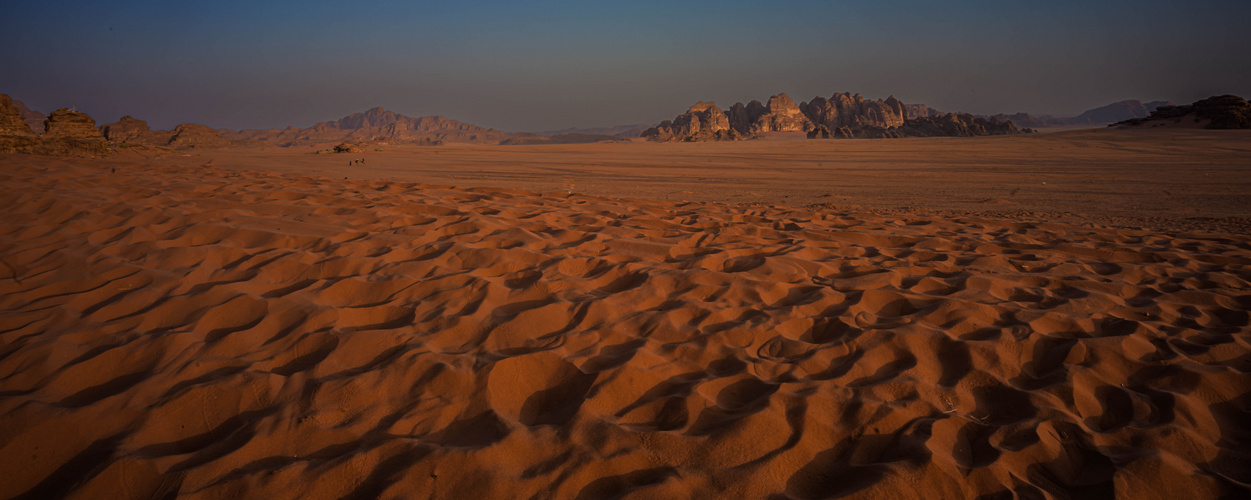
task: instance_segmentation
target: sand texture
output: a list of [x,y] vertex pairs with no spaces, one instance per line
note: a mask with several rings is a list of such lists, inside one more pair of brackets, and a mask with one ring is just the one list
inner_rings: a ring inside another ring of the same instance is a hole
[[971,217],[733,206],[323,177],[151,162],[4,156],[0,162],[0,498],[284,499],[445,498],[1211,498],[1251,495],[1251,237],[1210,233],[1157,233]]

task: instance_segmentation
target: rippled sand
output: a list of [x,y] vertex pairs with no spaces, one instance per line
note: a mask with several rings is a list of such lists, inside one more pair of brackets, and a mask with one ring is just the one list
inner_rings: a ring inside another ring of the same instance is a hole
[[318,177],[144,161],[73,160],[2,156],[0,208],[0,498],[631,498],[1032,497],[1206,498],[1246,495],[1251,484],[1251,324],[1251,237],[1209,233],[1156,233],[972,217],[750,207]]

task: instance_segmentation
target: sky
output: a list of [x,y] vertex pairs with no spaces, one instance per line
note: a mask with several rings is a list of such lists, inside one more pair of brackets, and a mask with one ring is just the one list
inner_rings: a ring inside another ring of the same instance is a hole
[[187,122],[229,129],[303,127],[379,106],[411,116],[437,115],[510,132],[657,122],[675,117],[696,101],[714,100],[723,108],[785,92],[798,102],[839,92],[925,104],[940,110],[986,114],[1024,112],[1068,116],[1116,101],[1132,99],[1187,103],[1221,93],[1251,97],[1251,1],[787,1],[478,1],[474,2],[212,1],[108,2],[4,0],[0,15],[0,91],[42,112],[72,106],[104,124],[129,114],[163,130]]

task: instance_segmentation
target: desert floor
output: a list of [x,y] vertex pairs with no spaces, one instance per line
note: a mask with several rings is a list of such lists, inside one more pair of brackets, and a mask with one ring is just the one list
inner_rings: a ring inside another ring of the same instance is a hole
[[605,144],[562,146],[391,148],[352,155],[309,155],[306,150],[158,152],[129,150],[105,160],[0,155],[0,498],[976,498],[1213,498],[1251,495],[1251,135],[1200,131],[1143,132],[1085,131],[1027,137],[880,141],[767,140],[717,144]]

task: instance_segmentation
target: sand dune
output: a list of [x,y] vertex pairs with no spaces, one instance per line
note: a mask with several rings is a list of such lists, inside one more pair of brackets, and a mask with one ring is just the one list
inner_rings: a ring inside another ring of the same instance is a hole
[[1154,233],[972,217],[895,215],[655,201],[258,172],[150,161],[112,161],[3,156],[0,235],[0,498],[794,498],[1205,498],[1246,495],[1251,487],[1251,323],[1251,237],[1209,233]]

